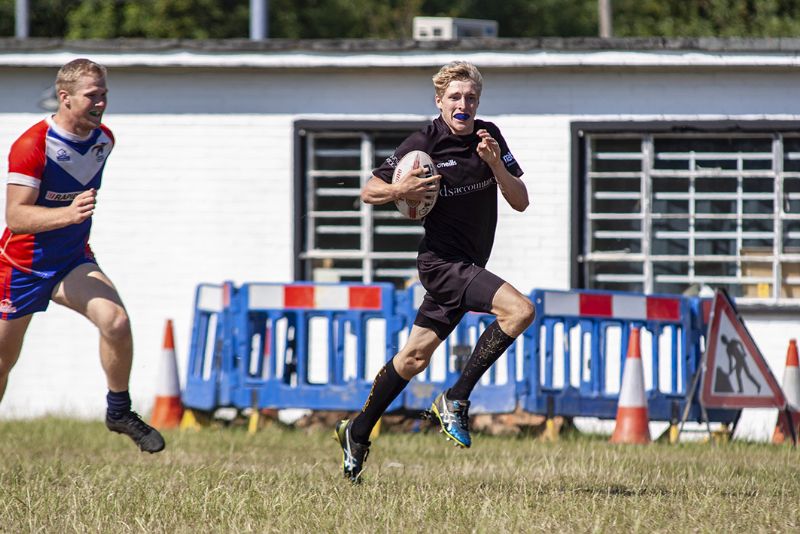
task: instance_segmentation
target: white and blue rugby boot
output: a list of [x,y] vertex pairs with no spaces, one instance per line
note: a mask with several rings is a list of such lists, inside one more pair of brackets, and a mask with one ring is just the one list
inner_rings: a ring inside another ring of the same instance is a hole
[[444,392],[442,392],[436,397],[431,406],[431,413],[437,419],[441,426],[441,430],[448,438],[453,440],[457,446],[468,449],[471,445],[471,438],[469,432],[469,417],[468,413],[470,402],[467,400],[448,400]]

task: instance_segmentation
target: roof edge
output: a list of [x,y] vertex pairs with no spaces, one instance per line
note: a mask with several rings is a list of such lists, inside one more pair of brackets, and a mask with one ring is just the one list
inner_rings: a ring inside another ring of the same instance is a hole
[[703,37],[665,38],[657,37],[623,38],[575,37],[571,38],[543,37],[539,38],[468,38],[452,40],[421,41],[410,39],[389,40],[369,39],[269,39],[258,41],[242,39],[201,40],[181,39],[143,39],[125,38],[105,40],[71,40],[51,38],[0,38],[0,53],[11,52],[38,52],[64,50],[102,52],[171,52],[184,51],[207,52],[270,52],[303,51],[359,53],[363,52],[442,51],[526,51],[543,50],[566,51],[694,51],[717,52],[800,52],[800,38],[789,37],[773,38],[723,38]]

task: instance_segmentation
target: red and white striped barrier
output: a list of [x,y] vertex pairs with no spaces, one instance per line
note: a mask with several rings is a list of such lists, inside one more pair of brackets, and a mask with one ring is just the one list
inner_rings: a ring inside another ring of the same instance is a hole
[[341,311],[352,310],[382,310],[382,286],[352,286],[293,284],[289,285],[277,284],[249,284],[247,288],[248,294],[248,306],[252,309],[304,309]]
[[649,321],[653,320],[672,321],[679,322],[681,318],[681,299],[665,297],[620,295],[614,294],[545,291],[543,299],[544,311],[545,316],[567,316]]

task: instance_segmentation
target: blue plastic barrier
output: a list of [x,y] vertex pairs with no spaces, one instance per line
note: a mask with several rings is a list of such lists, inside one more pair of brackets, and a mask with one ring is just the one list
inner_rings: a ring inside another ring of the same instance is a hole
[[[397,292],[388,284],[246,283],[238,289],[228,282],[222,285],[202,284],[197,288],[184,405],[209,411],[218,407],[303,408],[318,410],[359,410],[368,396],[375,373],[397,352],[413,323],[425,290],[419,285]],[[688,387],[701,359],[709,309],[704,300],[670,295],[648,295],[618,292],[534,290],[530,296],[536,308],[536,319],[473,390],[471,413],[505,413],[520,407],[529,413],[614,419],[631,327],[639,327],[650,420],[673,420],[683,411]],[[469,313],[433,356],[431,366],[413,380],[388,409],[426,410],[440,391],[453,384],[483,329],[495,319],[492,315]],[[710,410],[710,421],[729,422],[736,419],[736,411]],[[689,410],[690,421],[701,418],[696,399]]]
[[186,383],[182,395],[182,401],[185,407],[203,410],[211,410],[227,404],[220,396],[220,383],[224,369],[230,369],[228,362],[232,361],[232,348],[233,344],[230,311],[229,306],[234,289],[230,281],[221,285],[209,284],[199,284],[196,290]]
[[[642,337],[641,348],[648,408],[650,419],[668,421],[675,418],[683,409],[688,388],[701,356],[697,340],[702,336],[689,299],[671,295],[648,295],[617,292],[589,291],[557,291],[535,290],[530,295],[538,313],[534,323],[524,334],[530,344],[532,357],[526,361],[526,382],[528,389],[523,401],[524,410],[534,413],[614,419],[631,328],[639,327]],[[699,418],[699,406],[694,402],[689,415],[691,419]],[[718,413],[715,420],[726,421],[734,417],[729,413]]]
[[[396,350],[399,326],[395,314],[394,288],[389,284],[288,284],[246,283],[238,290],[234,311],[237,336],[235,373],[237,378],[231,385],[231,399],[234,406],[242,408],[256,405],[261,408],[305,408],[317,410],[359,410],[367,399],[375,373]],[[400,407],[399,398],[389,409]],[[368,369],[370,363],[374,363],[374,370]]]

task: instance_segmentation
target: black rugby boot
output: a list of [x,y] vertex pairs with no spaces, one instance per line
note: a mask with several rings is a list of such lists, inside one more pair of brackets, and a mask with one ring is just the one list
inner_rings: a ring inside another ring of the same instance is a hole
[[108,415],[106,417],[106,425],[109,430],[118,433],[126,435],[132,439],[142,452],[155,453],[165,449],[165,442],[161,434],[155,429],[146,423],[133,411],[124,412],[119,418],[113,418]]

